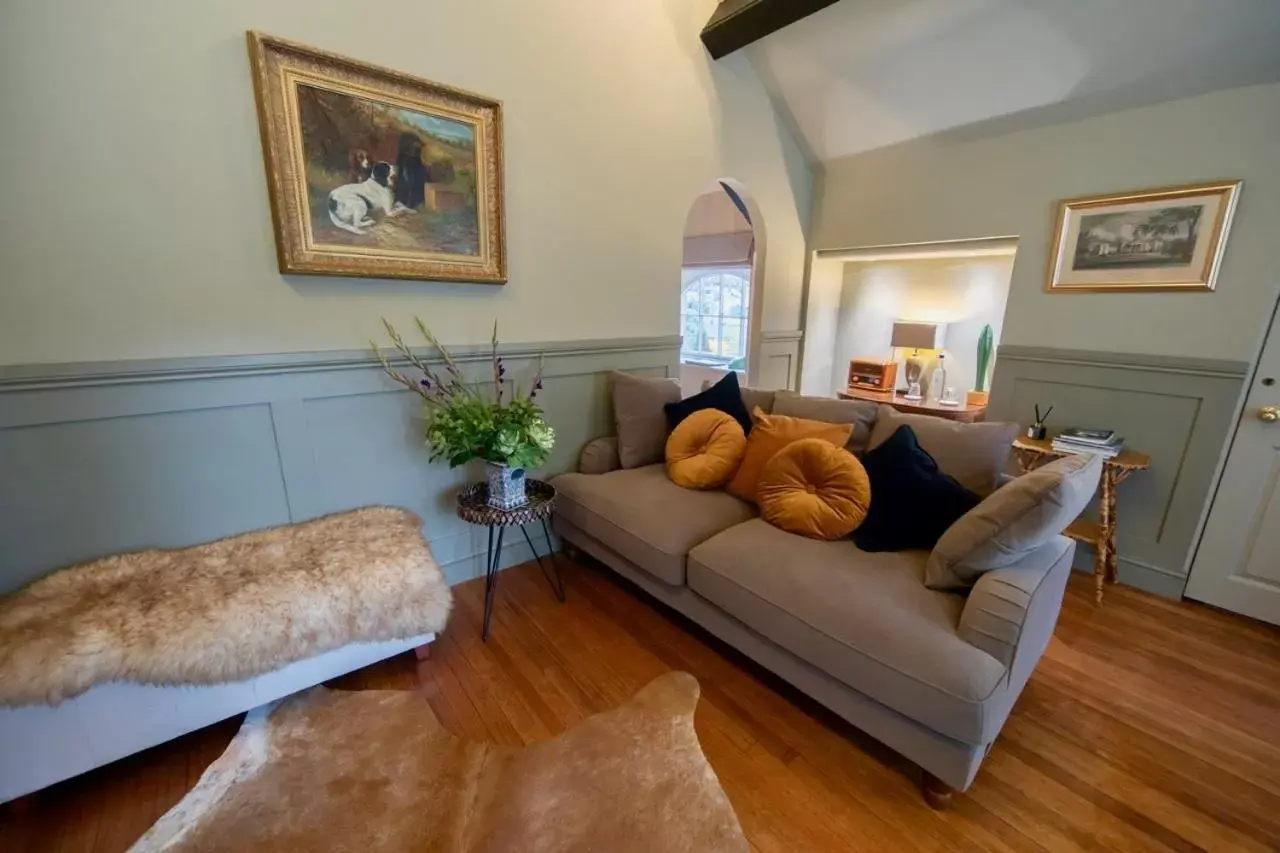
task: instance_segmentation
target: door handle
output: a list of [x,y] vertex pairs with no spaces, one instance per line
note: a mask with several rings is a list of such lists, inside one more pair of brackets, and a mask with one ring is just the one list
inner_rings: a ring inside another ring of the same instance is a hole
[[1259,409],[1256,415],[1257,419],[1265,423],[1274,423],[1280,420],[1280,407],[1274,406],[1264,406]]

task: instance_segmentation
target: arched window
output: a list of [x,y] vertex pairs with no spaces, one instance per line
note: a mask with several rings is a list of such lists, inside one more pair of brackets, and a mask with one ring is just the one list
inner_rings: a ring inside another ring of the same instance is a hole
[[751,297],[751,267],[725,267],[721,268],[685,268],[682,279],[681,313],[683,340],[681,358],[684,362],[736,370],[743,369],[748,352]]

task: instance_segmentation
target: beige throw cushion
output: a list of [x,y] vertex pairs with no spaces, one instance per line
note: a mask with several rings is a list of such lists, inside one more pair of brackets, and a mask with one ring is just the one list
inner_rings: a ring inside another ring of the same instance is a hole
[[1004,471],[1019,429],[1018,424],[997,422],[966,424],[931,416],[900,413],[890,406],[881,404],[867,449],[873,449],[885,441],[902,425],[911,426],[919,444],[936,462],[940,470],[979,495],[987,495],[994,491]]
[[1062,532],[1084,509],[1097,489],[1102,469],[1102,458],[1080,453],[1058,459],[1007,483],[952,525],[937,543],[928,560],[925,575],[926,586],[936,590],[952,590],[970,588],[984,572],[1009,566]]
[[616,433],[618,438],[618,455],[622,468],[630,469],[664,461],[664,452],[669,430],[663,405],[681,400],[681,391],[678,383],[671,379],[640,376],[614,371],[610,376]]
[[802,395],[791,391],[778,391],[774,399],[773,413],[786,416],[853,426],[853,431],[845,448],[851,452],[860,455],[868,449],[868,444],[878,413],[878,405],[872,402]]

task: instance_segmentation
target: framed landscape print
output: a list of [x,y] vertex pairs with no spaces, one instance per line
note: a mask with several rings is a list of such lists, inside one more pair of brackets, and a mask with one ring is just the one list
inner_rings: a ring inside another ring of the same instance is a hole
[[502,107],[497,101],[252,31],[248,36],[280,269],[288,273],[501,283],[507,280],[503,201]]
[[1111,291],[1213,290],[1242,182],[1237,180],[1095,197],[1071,199],[1059,203],[1053,249],[1046,288],[1051,292]]

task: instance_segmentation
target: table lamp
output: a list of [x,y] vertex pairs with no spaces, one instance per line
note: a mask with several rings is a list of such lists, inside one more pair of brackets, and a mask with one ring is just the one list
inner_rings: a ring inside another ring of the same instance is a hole
[[942,348],[945,334],[945,324],[925,322],[895,321],[892,328],[891,347],[898,349],[909,349],[912,353],[905,358],[905,374],[911,394],[919,395],[919,385],[924,365],[923,361],[920,357],[920,350],[937,350]]

